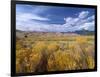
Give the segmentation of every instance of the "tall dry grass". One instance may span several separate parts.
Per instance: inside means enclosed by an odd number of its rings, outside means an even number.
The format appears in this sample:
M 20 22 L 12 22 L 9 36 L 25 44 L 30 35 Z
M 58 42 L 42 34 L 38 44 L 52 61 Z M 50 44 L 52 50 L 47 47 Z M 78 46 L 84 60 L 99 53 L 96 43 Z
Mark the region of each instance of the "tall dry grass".
M 90 37 L 77 36 L 76 38 L 75 36 L 73 41 L 68 40 L 64 41 L 34 41 L 31 39 L 31 40 L 29 43 L 28 40 L 25 40 L 21 39 L 16 41 L 16 71 L 18 73 L 33 72 L 37 72 L 54 71 L 70 70 L 85 69 L 93 69 L 95 67 L 94 52 L 95 48 L 94 47 L 94 43 L 93 43 L 94 41 L 89 40 Z

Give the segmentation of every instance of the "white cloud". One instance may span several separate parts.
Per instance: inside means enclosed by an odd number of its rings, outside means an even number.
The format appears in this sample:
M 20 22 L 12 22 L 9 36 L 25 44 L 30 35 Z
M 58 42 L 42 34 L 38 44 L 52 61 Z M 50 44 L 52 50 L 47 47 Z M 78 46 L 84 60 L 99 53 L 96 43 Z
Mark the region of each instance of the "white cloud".
M 66 27 L 63 28 L 66 28 L 67 31 L 72 31 L 84 29 L 89 30 L 94 30 L 95 22 L 95 16 L 94 15 L 90 16 L 88 16 L 89 12 L 87 11 L 83 11 L 79 13 L 78 17 L 74 18 L 75 17 L 70 17 L 64 18 L 65 22 L 66 23 L 62 25 Z
M 84 18 L 88 16 L 89 12 L 87 11 L 83 11 L 79 13 L 79 18 Z
M 68 18 L 64 18 L 65 22 L 65 24 L 64 24 L 66 27 L 71 26 L 76 26 L 76 23 L 79 22 L 80 19 L 78 18 L 66 17 Z
M 94 30 L 95 25 L 94 27 L 95 23 L 94 21 L 91 22 L 87 22 L 83 24 L 80 28 L 80 29 L 84 29 L 83 28 L 87 30 Z
M 43 17 L 30 13 L 17 13 L 16 18 L 17 21 L 27 21 L 32 19 L 39 20 L 44 20 L 42 21 L 50 20 L 47 18 Z
M 93 15 L 89 17 L 88 16 L 87 21 L 90 21 L 95 20 L 95 16 Z
M 66 23 L 71 21 L 72 19 L 72 17 L 68 17 L 66 18 L 63 19 L 67 22 Z

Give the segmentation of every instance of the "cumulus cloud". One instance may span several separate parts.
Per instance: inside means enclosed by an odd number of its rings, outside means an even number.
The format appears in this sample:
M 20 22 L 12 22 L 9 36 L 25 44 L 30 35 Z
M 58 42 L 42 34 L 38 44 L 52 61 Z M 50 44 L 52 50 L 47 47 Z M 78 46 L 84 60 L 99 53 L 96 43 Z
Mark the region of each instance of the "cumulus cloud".
M 91 22 L 87 22 L 83 24 L 80 28 L 80 29 L 84 29 L 83 28 L 87 30 L 94 30 L 94 24 L 95 26 L 94 21 Z
M 84 18 L 88 16 L 89 12 L 87 11 L 83 11 L 79 13 L 79 18 Z
M 72 19 L 72 17 L 68 17 L 66 18 L 63 19 L 67 22 L 66 23 L 71 21 Z
M 76 23 L 79 22 L 80 19 L 78 18 L 66 17 L 68 18 L 64 18 L 65 22 L 65 24 L 63 24 L 67 26 L 68 25 L 72 26 L 76 26 Z
M 89 12 L 87 11 L 83 11 L 79 13 L 78 17 L 73 18 L 75 17 L 68 17 L 64 18 L 65 22 L 65 24 L 63 24 L 65 27 L 67 32 L 68 31 L 72 31 L 84 29 L 89 30 L 94 30 L 95 20 L 95 16 L 94 15 L 90 16 L 88 16 Z

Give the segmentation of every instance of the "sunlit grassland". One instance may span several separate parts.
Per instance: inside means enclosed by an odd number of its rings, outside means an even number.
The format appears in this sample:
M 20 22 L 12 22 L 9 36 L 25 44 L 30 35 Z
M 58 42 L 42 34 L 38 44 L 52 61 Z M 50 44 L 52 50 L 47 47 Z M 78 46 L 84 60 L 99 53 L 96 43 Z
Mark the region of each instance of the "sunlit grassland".
M 56 36 L 52 34 L 50 35 L 46 35 L 40 36 L 34 35 L 28 36 L 24 38 L 16 38 L 16 72 L 19 73 L 34 72 L 38 72 L 55 71 L 71 70 L 86 69 L 94 69 L 95 65 L 95 60 L 94 62 L 95 56 L 95 50 L 94 41 L 94 37 L 92 34 L 91 36 L 85 35 L 78 35 L 72 36 L 74 35 L 62 36 L 60 35 Z

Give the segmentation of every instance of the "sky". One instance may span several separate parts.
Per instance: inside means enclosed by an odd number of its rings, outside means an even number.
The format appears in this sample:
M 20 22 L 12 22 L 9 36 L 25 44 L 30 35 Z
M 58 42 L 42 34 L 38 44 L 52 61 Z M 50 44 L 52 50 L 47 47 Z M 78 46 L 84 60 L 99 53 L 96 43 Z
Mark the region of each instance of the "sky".
M 90 8 L 86 8 L 70 7 L 63 7 L 51 6 L 35 5 L 20 4 L 16 4 L 16 29 L 19 30 L 26 31 L 30 31 L 47 32 L 71 32 L 84 29 L 87 30 L 94 31 L 95 25 L 95 9 Z

